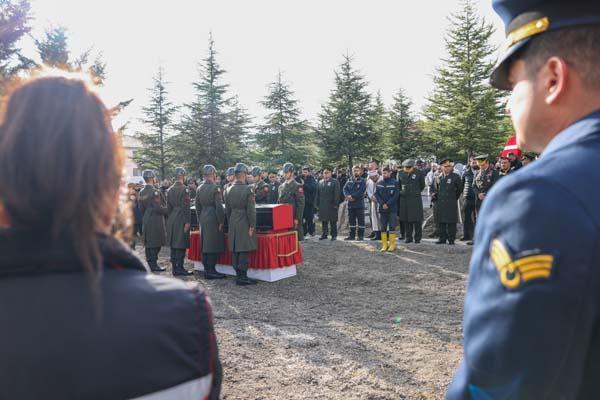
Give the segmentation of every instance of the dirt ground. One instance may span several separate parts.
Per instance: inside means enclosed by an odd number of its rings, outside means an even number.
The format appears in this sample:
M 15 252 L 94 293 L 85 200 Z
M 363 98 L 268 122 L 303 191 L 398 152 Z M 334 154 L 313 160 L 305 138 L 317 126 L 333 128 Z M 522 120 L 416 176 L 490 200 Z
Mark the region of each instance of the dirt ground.
M 224 371 L 223 399 L 442 399 L 453 373 L 461 358 L 462 320 L 464 294 L 471 248 L 463 245 L 441 246 L 428 239 L 419 245 L 402 243 L 395 253 L 380 253 L 373 242 L 318 241 L 314 238 L 303 242 L 305 263 L 300 266 L 296 277 L 273 283 L 262 283 L 249 287 L 238 287 L 232 278 L 222 281 L 205 281 L 199 276 L 185 278 L 198 280 L 208 291 L 214 304 L 215 321 Z M 168 266 L 168 249 L 163 249 L 160 264 Z

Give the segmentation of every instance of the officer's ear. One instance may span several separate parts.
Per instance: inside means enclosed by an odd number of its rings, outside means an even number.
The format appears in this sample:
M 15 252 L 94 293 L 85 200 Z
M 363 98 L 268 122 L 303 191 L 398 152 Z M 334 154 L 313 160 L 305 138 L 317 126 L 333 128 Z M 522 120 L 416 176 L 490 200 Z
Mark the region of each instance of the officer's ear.
M 10 222 L 8 216 L 4 207 L 1 201 L 0 202 L 0 228 L 5 228 L 10 226 Z
M 573 78 L 571 75 L 571 71 L 565 60 L 559 57 L 550 57 L 540 69 L 538 76 L 538 84 L 543 92 L 543 97 L 547 105 L 553 105 L 564 98 L 568 87 L 572 85 Z

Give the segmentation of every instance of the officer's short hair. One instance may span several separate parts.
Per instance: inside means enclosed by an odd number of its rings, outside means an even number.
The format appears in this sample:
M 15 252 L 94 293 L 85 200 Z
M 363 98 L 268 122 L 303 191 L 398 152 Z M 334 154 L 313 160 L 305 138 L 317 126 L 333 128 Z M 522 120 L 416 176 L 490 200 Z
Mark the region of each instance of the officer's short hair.
M 391 170 L 389 166 L 390 165 L 385 165 L 382 169 L 382 171 L 386 172 L 384 171 L 386 171 L 390 172 Z
M 529 75 L 533 77 L 550 57 L 557 56 L 562 58 L 577 72 L 585 87 L 595 90 L 600 90 L 600 51 L 600 24 L 595 25 L 581 25 L 550 31 L 532 38 L 518 58 L 524 60 Z
M 359 164 L 355 164 L 352 169 L 362 169 L 362 168 Z

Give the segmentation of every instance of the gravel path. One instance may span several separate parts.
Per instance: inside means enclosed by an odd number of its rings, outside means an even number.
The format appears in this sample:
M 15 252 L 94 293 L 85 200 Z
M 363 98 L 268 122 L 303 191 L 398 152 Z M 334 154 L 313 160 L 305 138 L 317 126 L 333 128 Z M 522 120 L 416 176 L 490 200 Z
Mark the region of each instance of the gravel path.
M 466 246 L 438 246 L 429 241 L 419 244 L 401 245 L 395 253 L 379 253 L 372 242 L 319 241 L 313 239 L 303 242 L 305 261 L 296 277 L 274 283 L 263 283 L 250 287 L 237 287 L 232 278 L 222 281 L 205 281 L 199 277 L 187 278 L 198 280 L 209 292 L 214 305 L 215 321 L 224 371 L 223 399 L 441 399 L 461 357 L 462 317 L 464 293 L 471 249 Z M 168 248 L 161 255 L 161 265 L 168 265 Z

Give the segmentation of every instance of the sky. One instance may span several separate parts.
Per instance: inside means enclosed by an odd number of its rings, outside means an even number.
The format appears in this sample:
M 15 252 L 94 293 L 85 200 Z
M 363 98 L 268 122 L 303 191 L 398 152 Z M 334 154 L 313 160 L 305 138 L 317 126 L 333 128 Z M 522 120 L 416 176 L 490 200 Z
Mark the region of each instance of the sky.
M 105 102 L 115 104 L 124 99 L 134 98 L 134 104 L 119 118 L 130 121 L 133 130 L 140 128 L 140 110 L 148 101 L 148 90 L 160 64 L 164 68 L 169 85 L 170 100 L 177 105 L 193 99 L 192 82 L 198 79 L 198 64 L 207 54 L 208 34 L 212 31 L 220 65 L 225 69 L 224 82 L 230 84 L 230 94 L 239 96 L 240 103 L 255 117 L 254 123 L 260 123 L 266 112 L 259 102 L 267 94 L 267 86 L 281 70 L 295 92 L 305 118 L 313 123 L 333 87 L 334 72 L 346 53 L 354 58 L 355 65 L 368 80 L 371 92 L 381 91 L 385 103 L 390 106 L 394 92 L 403 87 L 419 112 L 433 87 L 432 76 L 444 55 L 444 33 L 448 27 L 447 17 L 460 9 L 460 0 L 372 0 L 368 1 L 348 0 L 172 0 L 166 1 L 144 0 L 31 0 L 34 17 L 32 35 L 40 38 L 47 27 L 61 25 L 67 28 L 72 52 L 76 55 L 93 46 L 95 52 L 101 52 L 107 65 L 108 78 L 102 92 Z M 497 28 L 494 43 L 498 45 L 502 42 L 502 24 L 491 8 L 491 0 L 476 0 L 480 14 Z

